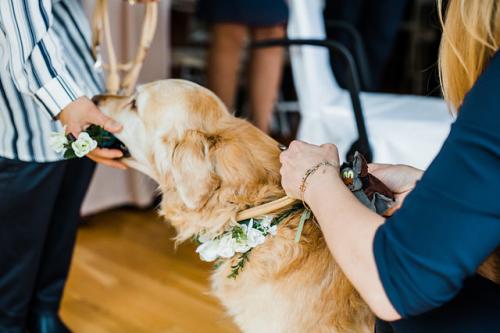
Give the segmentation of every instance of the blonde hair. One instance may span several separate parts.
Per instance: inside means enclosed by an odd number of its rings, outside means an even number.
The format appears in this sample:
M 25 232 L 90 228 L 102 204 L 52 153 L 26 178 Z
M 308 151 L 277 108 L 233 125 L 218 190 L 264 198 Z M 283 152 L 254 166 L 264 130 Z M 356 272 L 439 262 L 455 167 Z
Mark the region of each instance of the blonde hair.
M 444 97 L 457 110 L 462 103 L 465 95 L 471 88 L 494 54 L 499 49 L 500 39 L 500 0 L 449 0 L 445 21 L 443 17 L 443 0 L 438 0 L 438 9 L 443 31 L 439 54 L 439 65 L 440 79 Z

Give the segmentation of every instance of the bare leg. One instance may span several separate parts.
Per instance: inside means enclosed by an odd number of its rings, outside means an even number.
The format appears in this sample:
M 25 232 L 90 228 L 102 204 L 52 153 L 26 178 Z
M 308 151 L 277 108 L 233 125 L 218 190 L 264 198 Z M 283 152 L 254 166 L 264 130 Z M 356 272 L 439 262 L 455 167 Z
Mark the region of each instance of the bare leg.
M 255 124 L 263 131 L 268 132 L 272 118 L 272 113 L 277 97 L 281 79 L 284 56 L 283 48 L 279 47 L 256 49 L 252 51 L 251 58 L 250 83 L 249 81 L 251 109 Z M 266 39 L 281 38 L 285 37 L 285 28 L 282 24 L 278 26 L 256 28 L 252 30 L 252 38 L 257 41 Z
M 218 95 L 231 111 L 234 109 L 235 97 L 237 87 L 239 70 L 241 61 L 241 54 L 246 43 L 247 29 L 245 25 L 237 24 L 222 23 L 220 24 L 215 24 L 212 29 L 212 45 L 209 52 L 208 63 L 208 88 Z

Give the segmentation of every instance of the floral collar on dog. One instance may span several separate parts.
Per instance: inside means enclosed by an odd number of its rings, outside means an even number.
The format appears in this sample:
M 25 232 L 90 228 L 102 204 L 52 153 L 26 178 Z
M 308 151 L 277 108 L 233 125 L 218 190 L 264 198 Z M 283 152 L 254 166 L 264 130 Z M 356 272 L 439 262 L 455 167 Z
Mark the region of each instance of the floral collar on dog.
M 272 236 L 276 235 L 278 225 L 293 213 L 303 208 L 301 204 L 295 205 L 289 210 L 278 216 L 274 217 L 266 215 L 259 219 L 253 218 L 238 222 L 238 224 L 233 226 L 221 234 L 213 238 L 207 237 L 207 235 L 202 233 L 197 235 L 195 239 L 199 245 L 196 250 L 202 260 L 208 262 L 216 261 L 216 267 L 218 267 L 224 262 L 232 258 L 236 255 L 239 255 L 238 262 L 231 266 L 231 272 L 227 277 L 235 279 L 243 268 L 252 249 L 264 243 L 268 235 Z

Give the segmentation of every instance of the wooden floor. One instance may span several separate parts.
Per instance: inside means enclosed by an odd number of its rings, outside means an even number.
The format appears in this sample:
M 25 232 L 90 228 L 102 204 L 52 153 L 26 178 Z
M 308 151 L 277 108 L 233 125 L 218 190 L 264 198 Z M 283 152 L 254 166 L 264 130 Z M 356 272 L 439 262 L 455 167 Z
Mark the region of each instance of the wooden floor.
M 62 315 L 66 323 L 77 333 L 180 333 L 215 332 L 222 333 L 239 332 L 231 320 L 227 317 L 216 299 L 209 295 L 209 273 L 211 266 L 200 261 L 194 252 L 194 247 L 190 244 L 182 245 L 175 251 L 172 240 L 173 230 L 162 223 L 153 211 L 140 211 L 128 209 L 121 209 L 99 215 L 89 219 L 88 223 L 80 228 L 73 263 L 62 306 Z

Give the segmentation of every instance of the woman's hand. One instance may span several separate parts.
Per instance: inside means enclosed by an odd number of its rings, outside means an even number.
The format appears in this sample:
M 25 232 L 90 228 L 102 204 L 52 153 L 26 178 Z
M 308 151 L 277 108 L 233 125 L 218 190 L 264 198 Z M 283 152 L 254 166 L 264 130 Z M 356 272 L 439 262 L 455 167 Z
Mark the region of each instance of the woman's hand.
M 73 136 L 78 137 L 78 134 L 89 126 L 93 124 L 103 127 L 107 132 L 116 133 L 122 130 L 122 125 L 118 123 L 111 118 L 103 114 L 91 100 L 86 97 L 80 97 L 65 107 L 58 117 L 59 119 L 66 127 L 67 132 L 73 134 Z M 122 157 L 123 153 L 117 149 L 96 148 L 86 156 L 88 157 L 96 162 L 112 167 L 120 169 L 127 169 L 126 165 L 115 159 Z
M 300 188 L 304 176 L 307 170 L 324 161 L 331 163 L 335 167 L 327 166 L 321 167 L 315 174 L 311 174 L 307 179 L 306 188 L 303 199 L 307 202 L 310 194 L 316 186 L 320 177 L 316 177 L 319 173 L 324 174 L 328 173 L 330 177 L 338 177 L 339 171 L 339 160 L 338 151 L 335 145 L 331 144 L 324 144 L 320 146 L 310 144 L 300 141 L 294 141 L 290 144 L 288 149 L 281 153 L 280 158 L 282 165 L 280 171 L 282 178 L 282 185 L 288 196 L 293 198 L 302 199 L 302 195 Z
M 385 215 L 391 215 L 400 208 L 406 197 L 413 189 L 415 187 L 416 183 L 423 176 L 423 171 L 413 167 L 405 165 L 379 164 L 372 163 L 368 165 L 369 172 L 382 181 L 395 195 L 396 203 Z
M 377 316 L 387 320 L 395 320 L 401 318 L 387 297 L 379 277 L 373 253 L 373 241 L 377 228 L 385 222 L 384 218 L 367 208 L 350 192 L 341 179 L 339 173 L 339 158 L 336 146 L 331 144 L 317 146 L 294 140 L 287 150 L 281 153 L 280 159 L 282 166 L 280 171 L 282 176 L 282 185 L 288 196 L 295 198 L 301 198 L 300 187 L 303 177 L 307 170 L 324 161 L 331 163 L 335 167 L 323 166 L 308 177 L 304 197 L 321 229 L 325 239 L 332 254 L 350 281 Z M 383 176 L 382 167 L 377 173 L 386 180 Z

